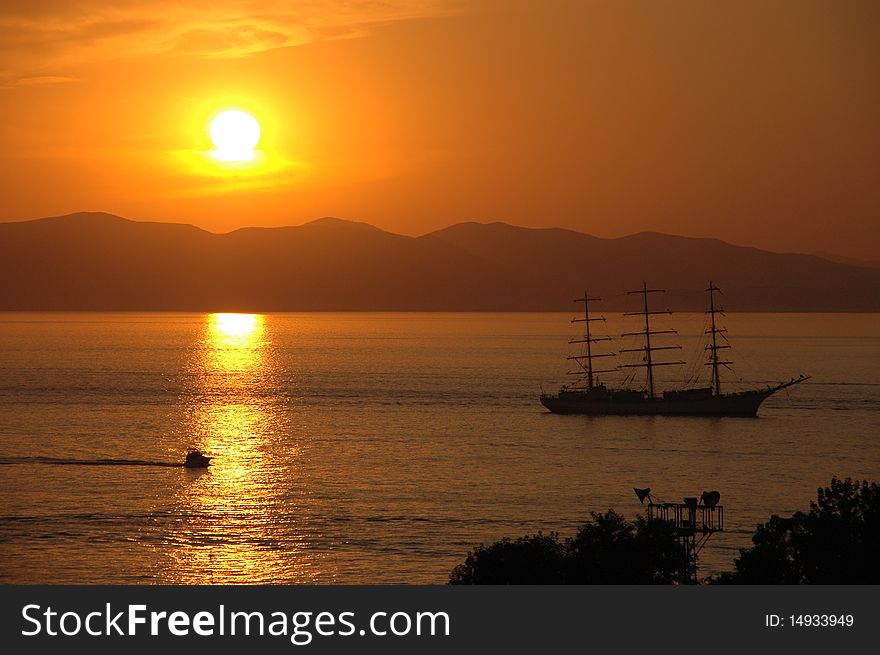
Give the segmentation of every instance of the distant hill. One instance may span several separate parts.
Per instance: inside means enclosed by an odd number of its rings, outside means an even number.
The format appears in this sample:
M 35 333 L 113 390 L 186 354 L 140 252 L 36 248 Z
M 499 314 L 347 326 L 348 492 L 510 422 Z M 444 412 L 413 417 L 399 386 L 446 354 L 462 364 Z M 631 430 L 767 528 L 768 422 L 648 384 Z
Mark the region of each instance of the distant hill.
M 724 305 L 731 311 L 880 311 L 880 271 L 837 262 L 813 255 L 781 254 L 732 245 L 717 240 L 644 233 L 618 239 L 602 239 L 569 230 L 520 228 L 500 223 L 464 223 L 419 237 L 396 235 L 363 223 L 326 218 L 295 227 L 242 229 L 226 234 L 213 234 L 189 225 L 137 222 L 104 213 L 82 213 L 22 222 L 0 223 L 0 310 L 241 311 L 379 310 L 568 310 L 574 297 L 585 289 L 606 299 L 604 310 L 632 307 L 624 292 L 640 287 L 643 281 L 669 290 L 664 305 L 677 310 L 702 310 L 706 283 L 711 278 L 725 290 Z
M 640 288 L 644 280 L 652 286 L 667 289 L 665 303 L 673 310 L 702 310 L 705 297 L 703 290 L 710 278 L 724 289 L 724 306 L 736 311 L 880 311 L 880 272 L 830 261 L 813 255 L 774 253 L 753 248 L 732 245 L 717 239 L 693 238 L 654 233 L 641 233 L 617 239 L 602 239 L 570 230 L 520 228 L 501 223 L 461 223 L 423 237 L 441 240 L 488 259 L 517 279 L 517 291 L 526 297 L 551 301 L 554 307 L 565 307 L 572 293 L 586 290 L 605 299 L 603 306 L 609 309 L 633 308 L 625 297 L 626 291 Z
M 880 260 L 863 260 L 840 255 L 823 251 L 818 251 L 813 254 L 824 259 L 838 263 L 841 263 L 856 266 L 874 268 L 880 268 Z

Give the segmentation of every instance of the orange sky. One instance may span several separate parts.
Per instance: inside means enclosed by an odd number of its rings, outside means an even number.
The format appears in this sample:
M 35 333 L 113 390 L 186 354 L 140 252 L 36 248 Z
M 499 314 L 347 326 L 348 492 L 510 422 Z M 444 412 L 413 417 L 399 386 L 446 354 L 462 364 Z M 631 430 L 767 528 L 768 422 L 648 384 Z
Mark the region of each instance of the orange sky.
M 776 250 L 825 251 L 880 260 L 880 18 L 880 4 L 872 0 L 683 1 L 363 0 L 264 1 L 198 0 L 177 3 L 111 0 L 0 2 L 0 220 L 14 220 L 86 210 L 104 210 L 137 219 L 188 222 L 219 232 L 247 225 L 297 224 L 325 215 L 362 220 L 393 231 L 416 235 L 463 220 L 501 220 L 521 225 L 570 227 L 603 237 L 647 230 L 717 238 Z M 262 124 L 266 162 L 242 173 L 200 164 L 199 153 L 209 147 L 205 126 L 212 113 L 228 105 L 251 111 Z

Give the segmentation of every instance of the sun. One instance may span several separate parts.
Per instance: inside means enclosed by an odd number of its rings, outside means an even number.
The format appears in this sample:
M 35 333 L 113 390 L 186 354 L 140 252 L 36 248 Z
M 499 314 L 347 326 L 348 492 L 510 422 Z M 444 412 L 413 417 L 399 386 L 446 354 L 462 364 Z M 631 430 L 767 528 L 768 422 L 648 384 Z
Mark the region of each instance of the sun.
M 249 113 L 239 110 L 227 110 L 217 115 L 210 124 L 210 137 L 216 149 L 212 154 L 217 160 L 230 162 L 241 161 L 249 161 L 255 158 L 255 149 L 260 140 L 261 130 L 258 121 Z

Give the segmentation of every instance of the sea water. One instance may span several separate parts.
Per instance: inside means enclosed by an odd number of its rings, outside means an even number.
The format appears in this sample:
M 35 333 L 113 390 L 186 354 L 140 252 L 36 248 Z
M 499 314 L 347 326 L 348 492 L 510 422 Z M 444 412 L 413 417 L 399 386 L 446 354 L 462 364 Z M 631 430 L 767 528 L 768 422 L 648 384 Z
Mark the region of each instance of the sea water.
M 712 536 L 700 554 L 701 576 L 729 569 L 739 549 L 748 545 L 755 526 L 773 514 L 803 510 L 833 475 L 880 480 L 880 315 L 733 314 L 726 317 L 733 370 L 721 369 L 725 389 L 749 388 L 807 373 L 813 378 L 766 400 L 757 419 L 559 416 L 545 412 L 537 397 L 575 379 L 565 374 L 576 328 L 565 313 L 327 313 L 254 315 L 192 314 L 42 314 L 0 313 L 0 583 L 442 583 L 475 545 L 541 531 L 570 536 L 594 513 L 613 508 L 631 519 L 643 511 L 631 487 L 652 487 L 655 498 L 672 501 L 718 489 L 725 514 L 725 532 Z M 683 347 L 658 354 L 659 359 L 685 359 L 688 365 L 657 368 L 658 389 L 706 382 L 704 316 L 684 313 L 665 320 L 680 331 L 663 342 Z M 189 447 L 216 457 L 207 471 L 149 464 L 181 462 Z M 592 326 L 613 337 L 640 327 L 609 313 L 607 323 Z M 86 462 L 103 459 L 144 460 L 145 466 L 58 464 L 48 458 Z M 622 347 L 620 339 L 596 346 Z M 645 384 L 637 373 L 630 385 Z

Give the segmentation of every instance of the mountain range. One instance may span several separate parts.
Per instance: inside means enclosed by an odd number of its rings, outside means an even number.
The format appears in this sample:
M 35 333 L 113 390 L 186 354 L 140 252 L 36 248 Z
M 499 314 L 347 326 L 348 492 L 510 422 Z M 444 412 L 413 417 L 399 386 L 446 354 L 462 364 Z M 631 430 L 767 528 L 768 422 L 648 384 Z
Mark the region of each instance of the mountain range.
M 415 238 L 396 234 L 362 223 L 327 217 L 295 227 L 245 228 L 221 235 L 189 225 L 134 221 L 105 213 L 89 212 L 27 221 L 0 223 L 0 310 L 53 311 L 253 311 L 374 310 L 469 311 L 571 310 L 573 298 L 585 291 L 603 298 L 602 310 L 635 309 L 636 301 L 625 293 L 647 285 L 669 290 L 657 307 L 681 311 L 704 309 L 706 283 L 711 279 L 724 290 L 724 306 L 731 311 L 797 311 L 880 312 L 880 268 L 817 255 L 776 253 L 711 239 L 644 233 L 609 240 L 565 229 L 532 229 L 500 223 L 462 223 Z

